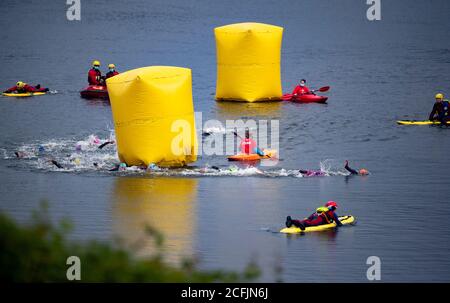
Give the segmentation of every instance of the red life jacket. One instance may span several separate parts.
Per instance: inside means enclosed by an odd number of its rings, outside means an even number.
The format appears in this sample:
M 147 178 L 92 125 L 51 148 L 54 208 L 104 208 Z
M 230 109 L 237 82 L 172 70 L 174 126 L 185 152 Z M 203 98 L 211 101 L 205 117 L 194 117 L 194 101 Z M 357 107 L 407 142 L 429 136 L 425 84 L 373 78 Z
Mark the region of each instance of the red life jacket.
M 88 81 L 89 85 L 101 85 L 101 81 L 100 83 L 101 77 L 101 72 L 92 68 L 92 69 L 89 70 L 88 75 Z
M 242 154 L 243 153 L 248 154 L 253 153 L 253 152 L 256 147 L 256 143 L 253 139 L 249 138 L 246 138 L 242 140 L 240 146 Z
M 297 85 L 292 93 L 293 95 L 295 94 L 300 95 L 305 94 L 310 92 L 309 88 L 307 86 L 303 86 L 303 87 L 299 85 L 298 86 Z
M 329 223 L 335 222 L 334 221 L 334 212 L 333 210 L 329 210 L 328 212 L 323 213 L 324 217 L 325 220 Z

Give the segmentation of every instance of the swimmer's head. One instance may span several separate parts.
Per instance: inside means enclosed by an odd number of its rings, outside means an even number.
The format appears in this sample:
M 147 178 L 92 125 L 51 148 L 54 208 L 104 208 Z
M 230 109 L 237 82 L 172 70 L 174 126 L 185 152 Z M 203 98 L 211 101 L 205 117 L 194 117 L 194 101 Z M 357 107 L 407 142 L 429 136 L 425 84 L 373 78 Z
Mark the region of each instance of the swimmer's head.
M 124 171 L 122 170 L 126 170 L 127 164 L 122 162 L 122 163 L 119 164 L 119 170 Z
M 76 151 L 81 151 L 82 149 L 81 145 L 79 144 L 77 144 L 75 148 Z
M 369 173 L 370 172 L 366 169 L 363 168 L 359 170 L 359 174 L 362 175 L 368 175 Z

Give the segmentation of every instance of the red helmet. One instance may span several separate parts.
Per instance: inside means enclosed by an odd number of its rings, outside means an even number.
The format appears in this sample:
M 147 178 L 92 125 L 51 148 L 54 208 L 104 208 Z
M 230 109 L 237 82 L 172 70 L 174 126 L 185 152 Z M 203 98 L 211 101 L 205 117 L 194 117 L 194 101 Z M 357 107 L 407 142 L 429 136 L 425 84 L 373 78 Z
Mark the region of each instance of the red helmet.
M 327 207 L 333 207 L 338 208 L 338 206 L 336 202 L 334 201 L 329 201 L 324 205 Z

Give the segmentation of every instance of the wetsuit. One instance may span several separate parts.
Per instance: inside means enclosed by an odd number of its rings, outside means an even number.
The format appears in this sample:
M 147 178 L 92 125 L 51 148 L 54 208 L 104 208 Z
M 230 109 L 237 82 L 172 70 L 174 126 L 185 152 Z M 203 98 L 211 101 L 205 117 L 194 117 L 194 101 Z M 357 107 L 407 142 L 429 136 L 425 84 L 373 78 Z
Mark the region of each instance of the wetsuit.
M 432 121 L 439 121 L 443 124 L 450 120 L 449 111 L 450 113 L 449 105 L 449 101 L 441 101 L 439 102 L 435 102 L 432 110 L 429 116 L 429 120 Z
M 303 86 L 297 85 L 294 89 L 292 93 L 292 95 L 301 95 L 305 94 L 310 93 L 310 91 L 308 87 L 307 86 Z
M 349 171 L 351 175 L 359 175 L 359 173 L 355 170 L 349 167 L 347 162 L 344 168 L 348 171 Z
M 88 81 L 89 85 L 103 85 L 103 83 L 101 73 L 100 71 L 92 68 L 92 69 L 89 70 L 88 75 Z

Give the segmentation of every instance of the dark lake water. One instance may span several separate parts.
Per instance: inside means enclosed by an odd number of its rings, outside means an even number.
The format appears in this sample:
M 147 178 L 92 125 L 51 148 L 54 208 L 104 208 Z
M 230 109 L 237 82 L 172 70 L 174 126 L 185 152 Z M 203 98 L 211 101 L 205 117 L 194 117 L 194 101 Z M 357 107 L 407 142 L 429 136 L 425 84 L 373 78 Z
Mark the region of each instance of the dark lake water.
M 25 224 L 42 199 L 49 200 L 52 218 L 70 217 L 76 225 L 72 237 L 79 240 L 95 239 L 111 241 L 117 236 L 124 238 L 128 244 L 139 243 L 142 249 L 129 248 L 138 255 L 145 255 L 152 251 L 151 241 L 143 236 L 143 224 L 150 223 L 166 235 L 167 260 L 177 262 L 182 256 L 198 256 L 202 268 L 242 270 L 249 261 L 255 259 L 263 271 L 260 281 L 317 282 L 366 282 L 367 257 L 378 256 L 381 260 L 382 281 L 415 282 L 441 281 L 450 282 L 450 232 L 445 220 L 450 216 L 450 179 L 449 170 L 450 129 L 435 127 L 402 127 L 395 124 L 396 119 L 426 119 L 438 90 L 450 95 L 450 72 L 449 1 L 382 1 L 382 21 L 370 22 L 366 19 L 367 6 L 363 0 L 279 1 L 209 1 L 154 0 L 150 1 L 81 1 L 81 22 L 67 21 L 65 1 L 16 1 L 2 0 L 0 6 L 4 13 L 0 21 L 1 57 L 0 85 L 6 88 L 21 80 L 50 87 L 56 94 L 21 100 L 0 99 L 0 209 Z M 280 162 L 274 167 L 260 167 L 262 175 L 252 168 L 239 167 L 231 172 L 208 174 L 194 168 L 151 174 L 132 170 L 122 173 L 107 172 L 117 161 L 115 146 L 100 151 L 89 145 L 91 134 L 107 140 L 112 134 L 113 125 L 110 105 L 79 98 L 79 90 L 86 85 L 86 75 L 92 59 L 99 59 L 104 66 L 113 61 L 119 71 L 153 65 L 172 65 L 192 68 L 194 107 L 205 119 L 276 119 L 280 121 Z M 306 78 L 311 87 L 331 85 L 328 105 L 282 103 L 256 104 L 214 102 L 216 70 L 214 27 L 245 21 L 263 22 L 284 27 L 282 55 L 282 82 L 284 91 L 289 92 L 299 78 Z M 306 216 L 328 199 L 340 203 L 339 213 L 355 215 L 359 224 L 334 231 L 291 237 L 278 233 L 287 215 L 298 217 Z M 327 177 L 300 178 L 293 170 L 303 168 L 318 169 L 321 165 L 333 173 Z M 354 168 L 366 167 L 372 173 L 367 177 L 345 176 L 340 171 L 346 158 Z M 226 169 L 229 165 L 223 156 L 202 156 L 193 166 L 215 165 Z M 14 150 L 33 152 L 41 145 L 46 148 L 42 156 L 17 160 Z M 52 156 L 71 169 L 58 170 L 45 160 Z M 83 144 L 83 152 L 75 153 L 76 142 Z M 99 162 L 100 169 L 93 168 L 92 162 Z

